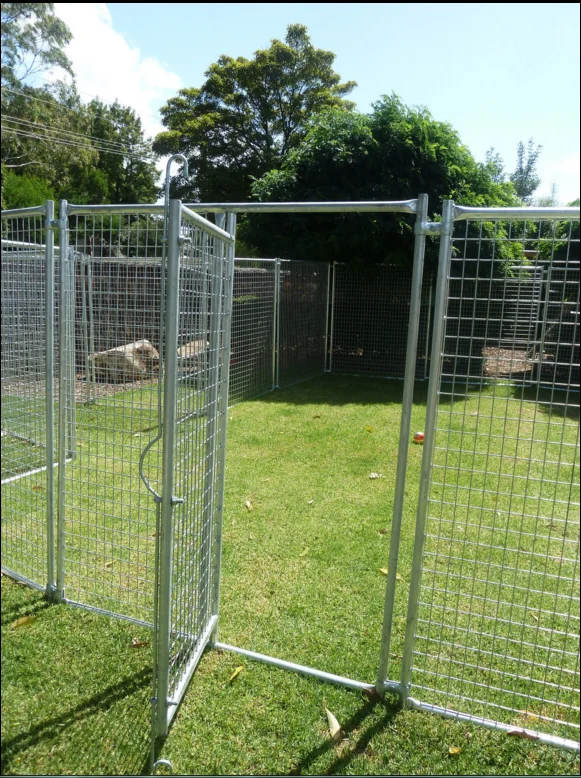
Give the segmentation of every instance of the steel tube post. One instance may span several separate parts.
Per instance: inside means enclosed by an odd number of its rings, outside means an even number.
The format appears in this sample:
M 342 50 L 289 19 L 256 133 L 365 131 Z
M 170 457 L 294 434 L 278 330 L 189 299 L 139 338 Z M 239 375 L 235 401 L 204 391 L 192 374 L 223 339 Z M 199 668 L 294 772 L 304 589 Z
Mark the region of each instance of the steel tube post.
M 448 282 L 451 254 L 451 242 L 454 220 L 454 203 L 450 200 L 443 203 L 442 219 L 440 229 L 440 242 L 435 304 L 434 308 L 430 376 L 427 401 L 424 446 L 421 470 L 411 580 L 409 593 L 401 676 L 404 705 L 410 681 L 423 561 L 423 555 L 432 461 L 436 432 L 436 424 L 442 347 L 445 328 L 445 316 L 448 291 Z
M 88 312 L 89 334 L 89 350 L 91 355 L 95 354 L 94 319 L 93 292 L 92 267 L 92 257 L 89 257 L 86 265 L 87 275 L 88 297 Z M 90 370 L 91 392 L 91 402 L 96 402 L 96 383 L 95 364 L 94 360 L 90 360 L 89 366 Z
M 167 250 L 167 282 L 166 286 L 165 331 L 166 344 L 163 420 L 161 527 L 159 573 L 157 671 L 157 736 L 163 737 L 167 734 L 171 616 L 171 600 L 173 537 L 173 495 L 176 418 L 178 325 L 179 317 L 179 284 L 181 205 L 180 200 L 171 200 L 169 206 L 169 220 Z
M 218 633 L 218 622 L 221 570 L 222 532 L 225 485 L 225 473 L 227 429 L 231 345 L 231 335 L 233 296 L 235 241 L 226 245 L 226 257 L 223 324 L 222 373 L 220 379 L 219 406 L 221 421 L 219 445 L 220 451 L 218 470 L 218 497 L 214 520 L 214 530 L 212 540 L 213 567 L 211 581 L 211 615 L 217 618 L 210 638 L 210 643 L 214 643 L 217 639 Z M 234 239 L 236 231 L 236 214 L 227 214 L 226 230 Z
M 67 389 L 69 375 L 67 342 L 69 329 L 67 320 L 69 309 L 69 294 L 67 278 L 68 248 L 68 230 L 67 201 L 61 200 L 59 206 L 59 248 L 60 252 L 59 275 L 59 373 L 58 444 L 58 482 L 57 527 L 56 576 L 56 596 L 59 600 L 64 598 L 64 561 L 65 539 L 65 502 L 66 470 L 65 463 L 68 454 L 67 445 L 67 422 L 69 414 L 68 403 L 70 399 Z
M 275 336 L 274 345 L 273 364 L 274 374 L 273 389 L 279 388 L 280 358 L 281 305 L 280 307 L 281 293 L 281 259 L 277 257 L 275 265 Z
M 408 332 L 407 348 L 404 379 L 398 455 L 388 566 L 379 666 L 377 678 L 377 690 L 381 695 L 388 671 L 392 630 L 402 518 L 405 495 L 405 486 L 416 367 L 420 311 L 421 307 L 423 272 L 425 248 L 425 235 L 422 231 L 423 225 L 427 222 L 428 210 L 428 195 L 419 194 L 416 223 Z
M 326 320 L 325 341 L 324 372 L 328 372 L 327 368 L 329 349 L 329 326 L 330 304 L 330 279 L 331 267 L 330 262 L 327 267 L 327 271 L 326 316 Z
M 46 473 L 47 509 L 47 595 L 53 595 L 56 583 L 55 570 L 55 549 L 54 472 L 55 456 L 54 433 L 54 330 L 55 296 L 54 230 L 54 201 L 46 201 L 45 282 L 46 307 L 45 312 L 46 359 L 45 363 L 46 425 Z
M 334 322 L 335 298 L 336 262 L 333 262 L 332 280 L 331 289 L 331 310 L 330 333 L 329 356 L 329 373 L 332 373 L 333 350 L 334 332 Z

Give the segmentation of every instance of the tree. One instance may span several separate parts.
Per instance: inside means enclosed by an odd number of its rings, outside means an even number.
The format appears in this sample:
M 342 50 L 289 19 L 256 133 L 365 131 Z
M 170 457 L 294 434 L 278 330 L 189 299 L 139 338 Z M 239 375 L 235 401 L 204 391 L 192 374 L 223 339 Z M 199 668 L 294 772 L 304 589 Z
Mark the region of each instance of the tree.
M 72 75 L 71 63 L 62 48 L 72 39 L 71 31 L 62 20 L 54 16 L 54 3 L 1 3 L 1 41 L 2 45 L 1 64 L 1 76 L 2 86 L 18 86 L 24 81 L 41 72 L 51 69 L 59 68 Z
M 542 148 L 540 145 L 534 146 L 534 142 L 531 137 L 526 146 L 522 141 L 518 143 L 517 152 L 517 165 L 515 171 L 510 175 L 510 179 L 514 186 L 518 196 L 526 203 L 530 203 L 533 194 L 541 183 L 541 179 L 537 174 L 537 164 Z
M 500 154 L 496 152 L 494 147 L 490 147 L 485 154 L 485 164 L 492 180 L 497 183 L 503 183 L 506 179 L 504 162 Z
M 13 209 L 27 207 L 34 205 L 40 205 L 49 199 L 54 199 L 54 192 L 45 180 L 34 176 L 30 177 L 20 176 L 10 170 L 2 171 L 2 209 Z
M 161 109 L 162 119 L 167 130 L 156 137 L 154 148 L 160 154 L 182 152 L 188 157 L 190 172 L 190 179 L 179 179 L 174 193 L 186 200 L 245 200 L 249 196 L 252 179 L 279 165 L 291 149 L 296 147 L 304 136 L 311 117 L 325 108 L 334 107 L 349 110 L 354 106 L 343 98 L 356 86 L 354 82 L 341 83 L 340 77 L 333 69 L 334 53 L 313 47 L 305 26 L 295 24 L 288 26 L 285 41 L 273 40 L 269 48 L 257 51 L 252 58 L 222 56 L 206 72 L 206 80 L 200 88 L 184 88 Z
M 441 213 L 441 201 L 446 198 L 472 205 L 515 205 L 517 201 L 512 184 L 494 182 L 486 165 L 477 164 L 450 124 L 436 121 L 426 109 L 406 107 L 397 96 L 384 97 L 374 105 L 371 114 L 330 110 L 315 119 L 301 144 L 290 152 L 280 168 L 267 173 L 253 185 L 253 196 L 260 201 L 375 200 L 397 200 L 415 198 L 421 191 L 429 194 L 431 213 Z M 279 214 L 248 217 L 240 226 L 240 236 L 264 256 L 282 256 L 287 258 L 352 262 L 371 264 L 383 261 L 409 263 L 412 253 L 413 221 L 404 215 L 356 214 L 329 215 Z

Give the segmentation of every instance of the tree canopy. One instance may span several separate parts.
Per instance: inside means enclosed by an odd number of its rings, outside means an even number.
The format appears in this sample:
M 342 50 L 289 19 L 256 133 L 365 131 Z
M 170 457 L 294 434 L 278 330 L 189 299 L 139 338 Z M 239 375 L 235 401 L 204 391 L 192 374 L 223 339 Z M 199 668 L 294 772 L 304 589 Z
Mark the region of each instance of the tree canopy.
M 458 203 L 476 205 L 515 205 L 518 201 L 512 183 L 496 182 L 487 164 L 477 163 L 450 124 L 436 121 L 426 109 L 406 106 L 396 95 L 390 95 L 375 103 L 370 114 L 329 110 L 313 120 L 302 142 L 289 153 L 280 167 L 267 173 L 253 184 L 253 197 L 262 201 L 373 200 L 395 200 L 415 198 L 421 191 L 429 194 L 431 213 L 440 213 L 443 199 L 452 198 Z M 303 259 L 372 263 L 385 261 L 408 262 L 413 238 L 413 221 L 404 215 L 356 214 L 329 215 L 280 214 L 249 217 L 241 226 L 241 238 L 264 255 Z
M 206 80 L 200 88 L 184 88 L 161 109 L 162 119 L 167 130 L 156 137 L 154 147 L 159 154 L 182 153 L 188 158 L 190 178 L 178 180 L 174 193 L 186 200 L 245 200 L 249 197 L 252 180 L 279 165 L 289 152 L 298 145 L 304 136 L 312 116 L 329 107 L 350 110 L 354 105 L 344 99 L 356 85 L 353 81 L 343 82 L 333 69 L 334 53 L 313 47 L 305 26 L 294 23 L 288 27 L 284 42 L 274 38 L 269 48 L 255 52 L 254 58 L 223 56 L 206 71 Z
M 158 175 L 150 142 L 145 139 L 140 119 L 133 110 L 116 102 L 108 105 L 96 99 L 87 105 L 81 101 L 75 85 L 60 81 L 40 87 L 31 86 L 30 79 L 42 70 L 72 74 L 71 65 L 63 49 L 71 38 L 70 30 L 54 15 L 53 4 L 2 4 L 2 138 L 0 152 L 2 167 L 2 207 L 10 208 L 37 205 L 50 193 L 51 197 L 90 203 L 150 202 L 156 200 Z

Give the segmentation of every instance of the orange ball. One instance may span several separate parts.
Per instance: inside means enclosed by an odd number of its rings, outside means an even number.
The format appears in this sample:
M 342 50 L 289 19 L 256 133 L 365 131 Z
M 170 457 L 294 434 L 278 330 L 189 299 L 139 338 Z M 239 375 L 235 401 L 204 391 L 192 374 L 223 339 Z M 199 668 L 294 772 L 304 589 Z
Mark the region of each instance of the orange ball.
M 424 442 L 424 433 L 420 431 L 419 431 L 414 434 L 413 438 L 413 442 L 418 444 Z

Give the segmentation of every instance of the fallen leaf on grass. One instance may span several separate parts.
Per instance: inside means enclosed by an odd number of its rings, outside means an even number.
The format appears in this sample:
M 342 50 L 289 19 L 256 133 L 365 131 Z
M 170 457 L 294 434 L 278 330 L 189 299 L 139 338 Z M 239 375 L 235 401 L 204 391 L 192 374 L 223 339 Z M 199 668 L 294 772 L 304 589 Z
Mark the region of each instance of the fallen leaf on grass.
M 379 534 L 382 535 L 383 535 L 387 534 L 388 530 L 387 528 L 382 528 L 384 529 L 379 530 Z
M 380 698 L 375 688 L 371 689 L 363 689 L 363 694 L 368 700 L 373 701 L 378 701 Z
M 314 500 L 309 500 L 308 503 L 310 505 L 312 505 L 314 502 Z
M 229 681 L 230 684 L 238 677 L 243 670 L 245 666 L 238 666 L 233 673 L 230 678 Z
M 332 740 L 336 742 L 341 739 L 341 728 L 336 718 L 332 712 L 325 708 L 326 713 L 329 727 L 329 733 Z
M 537 735 L 524 729 L 518 728 L 512 728 L 507 731 L 507 736 L 514 736 L 534 741 L 539 739 Z
M 138 637 L 134 637 L 129 645 L 130 648 L 140 648 L 145 647 L 149 645 L 149 641 L 141 641 Z
M 373 431 L 373 428 L 369 426 L 365 427 L 365 430 L 370 433 L 374 432 Z
M 521 710 L 520 713 L 523 718 L 538 720 L 539 716 L 536 714 L 530 711 L 526 710 Z
M 11 623 L 10 627 L 13 629 L 28 625 L 34 622 L 38 617 L 33 615 L 29 615 L 20 618 Z
M 301 553 L 299 556 L 302 557 L 306 556 L 309 552 L 309 547 L 306 547 Z
M 158 537 L 160 533 L 154 532 L 151 536 L 152 538 L 156 538 Z
M 530 609 L 529 613 L 532 618 L 538 623 L 539 619 L 538 615 L 533 611 L 531 610 Z
M 377 479 L 385 477 L 383 475 L 378 473 L 372 472 L 371 474 L 370 472 L 369 478 L 373 480 L 373 479 Z
M 462 752 L 462 748 L 458 746 L 450 746 L 447 752 L 451 755 L 457 755 L 461 753 Z
M 115 562 L 116 561 L 113 561 L 105 563 L 104 567 L 106 568 L 110 568 Z
M 248 500 L 245 502 L 245 506 L 250 512 L 253 508 L 252 501 Z
M 388 574 L 388 569 L 386 568 L 380 568 L 380 572 L 384 575 L 387 576 Z M 401 580 L 401 575 L 398 573 L 396 573 L 396 580 Z
M 32 489 L 36 491 L 44 491 L 45 489 L 45 487 L 41 485 L 36 485 L 32 486 Z
M 314 419 L 318 419 L 321 418 L 321 415 L 319 414 L 315 414 L 311 417 Z

